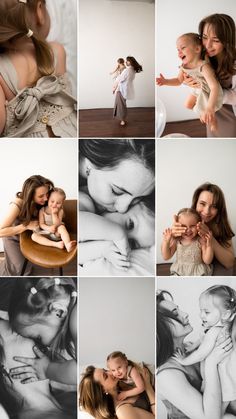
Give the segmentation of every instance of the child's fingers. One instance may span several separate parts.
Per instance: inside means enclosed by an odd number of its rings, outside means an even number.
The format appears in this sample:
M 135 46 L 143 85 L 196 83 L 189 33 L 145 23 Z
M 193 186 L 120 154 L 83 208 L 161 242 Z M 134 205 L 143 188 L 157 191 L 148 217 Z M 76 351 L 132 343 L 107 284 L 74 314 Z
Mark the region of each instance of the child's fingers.
M 37 358 L 41 358 L 45 356 L 45 354 L 36 346 L 38 345 L 34 345 L 33 348 L 33 350 L 35 354 L 37 357 Z
M 15 361 L 23 363 L 29 365 L 33 365 L 35 360 L 34 358 L 22 357 L 16 356 L 12 358 L 15 360 Z M 18 368 L 22 368 L 20 367 L 16 367 L 16 369 Z M 11 369 L 14 370 L 14 369 L 15 368 Z

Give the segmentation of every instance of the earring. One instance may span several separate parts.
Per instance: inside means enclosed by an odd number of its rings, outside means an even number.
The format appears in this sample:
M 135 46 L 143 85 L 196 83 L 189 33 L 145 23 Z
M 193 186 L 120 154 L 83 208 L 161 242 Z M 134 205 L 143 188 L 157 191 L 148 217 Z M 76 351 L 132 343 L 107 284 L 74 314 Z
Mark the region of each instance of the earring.
M 86 171 L 87 178 L 89 176 L 91 171 L 91 167 L 89 166 L 87 166 Z

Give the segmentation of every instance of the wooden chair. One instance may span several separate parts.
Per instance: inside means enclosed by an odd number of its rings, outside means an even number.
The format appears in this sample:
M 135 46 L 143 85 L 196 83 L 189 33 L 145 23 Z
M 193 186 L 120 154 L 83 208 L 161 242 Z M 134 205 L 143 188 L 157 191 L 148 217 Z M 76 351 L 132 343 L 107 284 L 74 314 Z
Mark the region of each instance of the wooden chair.
M 21 273 L 21 276 L 23 276 L 27 266 L 28 261 L 36 265 L 46 268 L 59 268 L 60 276 L 63 276 L 63 266 L 67 265 L 76 255 L 77 251 L 77 247 L 68 253 L 65 249 L 60 249 L 52 247 L 43 246 L 35 242 L 31 239 L 32 231 L 28 230 L 20 234 L 20 248 L 21 252 L 25 258 Z M 64 222 L 72 240 L 77 240 L 77 200 L 66 200 L 63 205 L 65 212 L 65 217 Z

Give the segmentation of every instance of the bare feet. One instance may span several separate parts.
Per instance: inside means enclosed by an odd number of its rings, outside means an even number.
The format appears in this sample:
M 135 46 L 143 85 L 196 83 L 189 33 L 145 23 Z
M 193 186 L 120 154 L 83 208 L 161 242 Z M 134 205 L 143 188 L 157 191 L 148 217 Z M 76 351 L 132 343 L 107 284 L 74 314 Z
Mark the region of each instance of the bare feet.
M 71 252 L 77 245 L 77 241 L 75 240 L 70 241 L 69 243 L 65 244 L 65 245 L 67 252 Z
M 122 126 L 126 125 L 126 121 L 123 121 L 123 119 L 120 123 L 121 127 Z
M 51 245 L 54 247 L 58 247 L 56 248 L 63 249 L 64 247 L 64 242 L 62 241 L 54 242 L 52 241 L 53 244 Z

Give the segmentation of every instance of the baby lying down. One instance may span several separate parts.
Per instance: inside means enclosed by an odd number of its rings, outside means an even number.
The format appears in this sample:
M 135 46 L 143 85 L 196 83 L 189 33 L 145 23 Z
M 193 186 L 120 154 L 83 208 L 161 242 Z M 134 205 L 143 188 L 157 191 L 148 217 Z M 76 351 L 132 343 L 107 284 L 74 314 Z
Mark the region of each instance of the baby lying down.
M 30 339 L 22 337 L 11 330 L 9 323 L 7 320 L 0 319 L 0 330 L 1 340 L 0 344 L 1 352 L 1 373 L 13 400 L 13 404 L 16 404 L 17 410 L 14 415 L 10 412 L 10 418 L 25 419 L 73 419 L 73 417 L 62 410 L 62 409 L 50 391 L 50 387 L 49 380 L 36 381 L 23 384 L 18 378 L 18 380 L 10 378 L 8 374 L 11 368 L 18 366 L 21 364 L 13 359 L 16 356 L 25 356 L 34 358 L 35 354 L 33 350 L 34 342 Z M 4 408 L 7 410 L 12 408 L 12 406 L 8 406 Z M 4 406 L 4 400 L 1 400 L 1 401 Z M 0 414 L 2 408 L 0 404 Z M 5 417 L 0 415 L 1 419 Z M 7 419 L 6 413 L 2 413 L 4 414 Z

